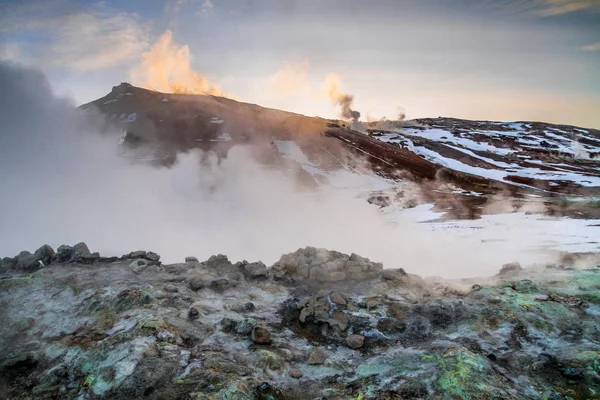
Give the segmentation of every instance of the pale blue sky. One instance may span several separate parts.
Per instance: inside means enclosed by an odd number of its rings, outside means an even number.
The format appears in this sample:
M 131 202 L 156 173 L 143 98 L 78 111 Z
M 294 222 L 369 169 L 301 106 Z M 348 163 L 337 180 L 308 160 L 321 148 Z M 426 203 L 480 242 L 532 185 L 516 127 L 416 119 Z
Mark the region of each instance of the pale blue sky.
M 141 57 L 168 28 L 173 32 L 173 46 L 189 45 L 192 68 L 224 91 L 246 101 L 313 115 L 337 118 L 337 109 L 325 98 L 320 97 L 320 88 L 327 74 L 334 73 L 341 77 L 341 90 L 355 95 L 355 107 L 366 117 L 394 117 L 400 105 L 410 117 L 436 116 L 440 115 L 474 119 L 539 120 L 600 128 L 600 0 L 284 0 L 247 0 L 97 1 L 46 0 L 42 1 L 0 1 L 0 57 L 37 66 L 47 74 L 55 91 L 72 96 L 79 104 L 106 94 L 114 84 L 131 80 L 131 70 L 140 63 Z M 281 74 L 294 77 L 294 87 L 279 91 Z

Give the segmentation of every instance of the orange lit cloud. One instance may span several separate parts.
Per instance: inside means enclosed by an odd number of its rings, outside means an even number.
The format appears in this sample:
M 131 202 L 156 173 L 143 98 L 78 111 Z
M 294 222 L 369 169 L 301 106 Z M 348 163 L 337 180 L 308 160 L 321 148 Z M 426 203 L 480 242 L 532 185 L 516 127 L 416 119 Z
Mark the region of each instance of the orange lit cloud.
M 230 97 L 234 97 L 224 93 L 219 86 L 213 85 L 203 76 L 192 69 L 190 49 L 187 45 L 181 46 L 173 42 L 172 31 L 166 30 L 147 52 L 143 53 L 141 63 L 131 70 L 132 84 L 161 92 L 191 94 L 204 94 Z

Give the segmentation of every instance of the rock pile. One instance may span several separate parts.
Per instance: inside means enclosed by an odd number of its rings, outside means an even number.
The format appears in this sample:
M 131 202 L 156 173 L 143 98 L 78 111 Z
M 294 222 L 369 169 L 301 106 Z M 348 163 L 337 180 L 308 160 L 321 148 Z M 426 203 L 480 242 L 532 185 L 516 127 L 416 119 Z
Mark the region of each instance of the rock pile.
M 307 279 L 312 281 L 325 282 L 331 282 L 349 280 L 365 281 L 364 280 L 376 279 L 380 276 L 383 269 L 383 264 L 376 262 L 371 262 L 368 258 L 364 258 L 354 253 L 349 256 L 339 252 L 311 247 L 307 247 L 285 255 L 273 266 L 272 274 L 274 278 L 279 279 L 286 277 L 291 277 L 297 279 Z
M 3 398 L 26 399 L 194 399 L 199 400 L 374 399 L 595 399 L 600 391 L 600 269 L 593 264 L 584 269 L 546 269 L 542 276 L 532 276 L 527 269 L 516 269 L 489 279 L 461 282 L 459 291 L 455 282 L 422 280 L 399 269 L 381 271 L 380 265 L 362 257 L 307 247 L 286 255 L 270 269 L 262 263 L 232 262 L 222 254 L 201 262 L 189 256 L 185 263 L 162 265 L 157 254 L 139 250 L 117 258 L 102 258 L 82 244 L 60 247 L 55 253 L 46 245 L 38 251 L 3 260 L 4 269 L 0 281 L 0 386 Z M 337 272 L 347 275 L 341 282 L 334 279 Z

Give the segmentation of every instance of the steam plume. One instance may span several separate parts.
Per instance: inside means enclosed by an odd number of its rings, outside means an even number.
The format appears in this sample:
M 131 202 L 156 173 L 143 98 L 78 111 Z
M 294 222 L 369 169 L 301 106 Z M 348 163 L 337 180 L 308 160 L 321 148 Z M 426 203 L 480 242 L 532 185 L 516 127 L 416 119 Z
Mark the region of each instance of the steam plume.
M 329 97 L 333 103 L 341 107 L 341 116 L 346 119 L 352 119 L 355 123 L 359 120 L 361 115 L 359 111 L 351 109 L 354 100 L 354 96 L 340 91 L 339 88 L 341 77 L 336 74 L 327 74 L 324 84 L 324 87 Z
M 203 76 L 192 69 L 190 49 L 187 45 L 180 46 L 173 42 L 172 32 L 168 30 L 162 34 L 149 51 L 143 54 L 141 62 L 131 72 L 131 77 L 133 84 L 162 92 L 192 94 L 206 94 L 230 97 L 221 90 L 219 86 L 213 85 Z

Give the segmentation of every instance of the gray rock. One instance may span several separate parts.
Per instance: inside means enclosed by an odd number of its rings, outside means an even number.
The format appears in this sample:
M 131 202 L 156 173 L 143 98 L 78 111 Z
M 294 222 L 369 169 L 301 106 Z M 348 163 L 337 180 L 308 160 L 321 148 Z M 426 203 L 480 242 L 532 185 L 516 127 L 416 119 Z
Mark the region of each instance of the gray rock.
M 381 271 L 381 279 L 391 281 L 399 279 L 403 276 L 407 275 L 405 271 L 401 268 L 399 269 L 385 269 Z
M 508 263 L 503 265 L 498 274 L 498 275 L 502 276 L 505 275 L 514 274 L 522 270 L 523 269 L 520 263 L 518 262 L 511 262 L 513 263 Z
M 290 377 L 297 379 L 300 379 L 303 375 L 302 371 L 300 369 L 296 368 L 295 368 L 290 371 Z
M 253 279 L 262 278 L 266 278 L 268 273 L 267 268 L 264 263 L 260 262 L 251 263 L 244 266 L 244 274 L 248 277 Z
M 28 272 L 33 272 L 37 270 L 43 266 L 41 263 L 39 258 L 27 251 L 23 251 L 17 256 L 16 269 L 21 270 Z
M 145 258 L 147 253 L 145 252 L 147 251 L 140 250 L 139 251 L 135 251 L 128 254 L 127 258 Z
M 268 345 L 272 343 L 272 341 L 270 333 L 266 328 L 259 326 L 255 326 L 252 330 L 251 334 L 251 338 L 253 342 L 257 344 Z
M 324 363 L 326 357 L 325 353 L 323 349 L 319 347 L 315 347 L 310 351 L 307 363 L 310 365 L 319 365 Z
M 207 267 L 212 268 L 216 268 L 231 267 L 232 265 L 227 256 L 220 254 L 211 256 L 207 261 L 203 262 Z
M 255 320 L 251 318 L 246 318 L 238 323 L 236 327 L 236 331 L 238 334 L 245 335 L 249 335 L 258 324 L 259 323 Z
M 209 275 L 202 275 L 195 277 L 190 280 L 190 288 L 195 291 L 206 288 L 211 287 L 215 279 L 213 276 Z
M 364 336 L 354 334 L 356 335 L 351 335 L 346 338 L 346 344 L 349 348 L 354 349 L 358 349 L 362 347 L 363 347 L 365 338 Z
M 170 293 L 177 293 L 179 290 L 177 286 L 171 285 L 167 285 L 164 287 L 164 291 Z
M 17 262 L 17 258 L 4 257 L 0 262 L 0 270 L 4 270 L 4 271 L 12 269 L 16 267 Z
M 376 271 L 369 271 L 371 272 L 351 273 L 347 276 L 351 279 L 359 281 L 363 281 L 375 279 L 379 277 L 380 276 L 380 272 Z
M 84 242 L 80 242 L 73 246 L 73 258 L 89 257 L 92 256 L 92 255 L 88 247 Z
M 153 252 L 147 252 L 146 257 L 148 260 L 157 262 L 158 261 L 160 260 L 160 255 L 157 254 Z
M 515 283 L 514 285 L 514 289 L 519 292 L 526 293 L 533 293 L 538 291 L 538 287 L 537 286 L 533 281 L 526 279 L 525 280 L 521 280 Z
M 333 292 L 332 294 L 331 292 L 330 298 L 333 303 L 337 305 L 341 305 L 345 306 L 347 303 L 346 298 L 341 294 L 337 292 Z
M 330 275 L 328 271 L 322 267 L 318 266 L 316 267 L 312 267 L 310 270 L 309 275 L 309 279 L 324 282 L 326 282 L 330 280 Z
M 130 263 L 129 267 L 131 268 L 134 273 L 138 274 L 143 271 L 147 266 L 148 268 L 148 263 L 146 260 L 142 259 L 137 259 Z
M 346 274 L 343 272 L 335 271 L 330 273 L 330 281 L 334 281 L 333 282 L 337 281 L 341 281 L 346 279 Z
M 187 256 L 189 257 L 185 257 L 185 262 L 188 263 L 199 263 L 199 261 L 197 257 L 191 256 Z
M 52 261 L 53 255 L 54 257 L 55 252 L 51 246 L 47 245 L 43 245 L 43 246 L 36 250 L 34 254 L 44 265 L 49 265 Z

